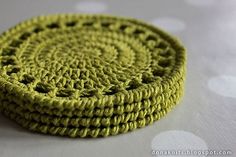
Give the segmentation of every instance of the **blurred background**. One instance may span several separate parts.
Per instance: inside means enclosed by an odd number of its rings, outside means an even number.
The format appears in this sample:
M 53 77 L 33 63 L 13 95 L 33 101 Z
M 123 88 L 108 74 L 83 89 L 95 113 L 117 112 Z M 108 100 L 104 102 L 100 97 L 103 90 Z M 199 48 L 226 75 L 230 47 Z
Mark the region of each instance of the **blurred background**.
M 152 153 L 155 150 L 178 150 L 182 149 L 199 150 L 205 150 L 226 151 L 231 152 L 225 155 L 221 154 L 215 154 L 215 156 L 235 156 L 236 150 L 236 62 L 236 0 L 230 0 L 133 0 L 98 0 L 94 1 L 86 0 L 42 0 L 38 1 L 26 0 L 0 0 L 0 31 L 1 33 L 23 20 L 39 15 L 59 13 L 79 13 L 108 14 L 136 18 L 162 28 L 180 39 L 187 48 L 187 77 L 185 95 L 183 101 L 178 105 L 168 115 L 152 125 L 145 128 L 125 134 L 112 137 L 95 139 L 71 139 L 31 133 L 23 129 L 13 122 L 0 115 L 0 156 L 5 157 L 56 156 L 84 157 L 99 156 L 105 157 L 116 156 L 121 156 L 128 157 L 132 156 L 141 157 L 158 156 Z

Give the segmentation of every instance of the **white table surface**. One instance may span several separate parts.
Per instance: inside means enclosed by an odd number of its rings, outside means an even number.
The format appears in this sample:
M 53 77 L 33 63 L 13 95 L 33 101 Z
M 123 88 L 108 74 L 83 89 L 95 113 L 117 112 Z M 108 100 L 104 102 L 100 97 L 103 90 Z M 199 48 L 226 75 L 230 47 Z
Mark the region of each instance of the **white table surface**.
M 82 13 L 98 13 L 132 17 L 157 25 L 165 29 L 181 39 L 188 50 L 187 78 L 185 95 L 183 101 L 172 111 L 168 115 L 152 125 L 129 133 L 106 138 L 92 139 L 83 139 L 79 138 L 73 139 L 40 134 L 29 132 L 0 114 L 0 157 L 62 157 L 66 156 L 71 157 L 89 157 L 94 156 L 109 157 L 113 156 L 120 157 L 145 157 L 152 156 L 152 150 L 169 149 L 209 149 L 218 151 L 223 150 L 230 150 L 232 156 L 236 156 L 236 0 L 134 0 L 79 1 L 73 0 L 0 0 L 0 33 L 21 21 L 36 15 L 44 14 L 65 12 Z

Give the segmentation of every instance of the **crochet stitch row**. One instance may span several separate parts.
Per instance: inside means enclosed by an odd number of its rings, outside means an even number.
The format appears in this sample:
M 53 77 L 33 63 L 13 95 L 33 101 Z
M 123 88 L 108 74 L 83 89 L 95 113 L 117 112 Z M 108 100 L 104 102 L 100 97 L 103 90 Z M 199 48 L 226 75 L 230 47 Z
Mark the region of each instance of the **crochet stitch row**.
M 114 135 L 127 132 L 148 125 L 161 118 L 179 102 L 183 94 L 184 89 L 186 58 L 186 51 L 179 41 L 167 33 L 155 27 L 134 19 L 100 15 L 59 14 L 57 15 L 39 16 L 23 22 L 3 33 L 0 38 L 0 111 L 5 115 L 14 120 L 22 126 L 33 131 L 56 135 L 75 137 L 96 137 Z

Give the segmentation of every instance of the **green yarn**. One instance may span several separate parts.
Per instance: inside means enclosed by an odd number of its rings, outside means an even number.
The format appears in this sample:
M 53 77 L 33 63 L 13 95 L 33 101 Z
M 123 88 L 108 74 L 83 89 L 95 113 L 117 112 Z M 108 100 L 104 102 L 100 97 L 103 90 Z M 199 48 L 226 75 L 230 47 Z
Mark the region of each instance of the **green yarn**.
M 6 116 L 14 120 L 22 126 L 33 131 L 49 134 L 74 137 L 96 137 L 114 135 L 127 132 L 148 125 L 161 118 L 179 102 L 183 94 L 185 76 L 186 56 L 184 47 L 174 38 L 158 28 L 133 19 L 100 15 L 61 14 L 57 15 L 42 16 L 23 22 L 3 33 L 0 37 L 0 110 Z

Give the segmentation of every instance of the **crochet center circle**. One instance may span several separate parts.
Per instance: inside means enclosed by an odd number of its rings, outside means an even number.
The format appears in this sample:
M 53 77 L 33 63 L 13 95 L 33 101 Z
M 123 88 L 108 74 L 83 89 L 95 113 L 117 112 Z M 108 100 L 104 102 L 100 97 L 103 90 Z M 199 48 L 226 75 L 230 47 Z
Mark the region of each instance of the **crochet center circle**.
M 0 111 L 24 127 L 37 132 L 74 137 L 93 137 L 115 135 L 146 126 L 166 114 L 174 105 L 178 103 L 183 93 L 183 87 L 185 72 L 185 49 L 176 39 L 159 29 L 134 19 L 97 15 L 62 14 L 37 17 L 21 23 L 0 35 L 0 98 L 1 102 Z

